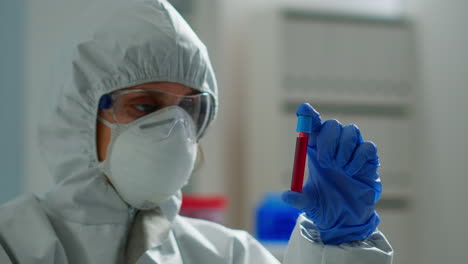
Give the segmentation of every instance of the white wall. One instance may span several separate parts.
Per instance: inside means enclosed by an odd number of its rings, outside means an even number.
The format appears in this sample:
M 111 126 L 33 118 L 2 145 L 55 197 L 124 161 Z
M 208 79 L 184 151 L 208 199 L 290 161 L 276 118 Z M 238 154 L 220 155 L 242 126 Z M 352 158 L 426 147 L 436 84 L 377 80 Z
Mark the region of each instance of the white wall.
M 1 126 L 0 139 L 0 204 L 10 200 L 18 195 L 23 180 L 22 159 L 22 155 L 23 131 L 22 126 L 23 104 L 23 46 L 24 2 L 20 0 L 18 1 L 0 1 L 0 97 L 3 101 L 0 105 L 0 122 Z
M 420 162 L 414 165 L 420 170 L 414 181 L 415 213 L 413 220 L 413 227 L 417 232 L 414 243 L 415 255 L 418 259 L 415 263 L 466 263 L 468 248 L 467 238 L 468 208 L 468 141 L 466 137 L 468 133 L 468 108 L 466 102 L 468 98 L 468 33 L 468 20 L 466 14 L 468 2 L 463 0 L 444 1 L 428 0 L 413 0 L 408 2 L 406 8 L 417 24 L 420 53 L 420 84 L 419 97 L 420 97 L 418 130 L 420 134 L 419 142 L 421 150 L 419 154 Z
M 47 0 L 40 1 L 32 0 L 26 1 L 25 22 L 25 84 L 24 103 L 25 107 L 24 116 L 25 141 L 24 146 L 25 181 L 24 182 L 23 191 L 28 192 L 32 192 L 40 195 L 47 191 L 52 184 L 52 179 L 45 165 L 45 161 L 41 156 L 38 149 L 37 134 L 37 125 L 48 106 L 57 95 L 50 95 L 52 69 L 54 64 L 57 59 L 57 53 L 61 42 L 60 37 L 66 29 L 67 24 L 74 16 L 82 11 L 92 0 L 69 1 Z

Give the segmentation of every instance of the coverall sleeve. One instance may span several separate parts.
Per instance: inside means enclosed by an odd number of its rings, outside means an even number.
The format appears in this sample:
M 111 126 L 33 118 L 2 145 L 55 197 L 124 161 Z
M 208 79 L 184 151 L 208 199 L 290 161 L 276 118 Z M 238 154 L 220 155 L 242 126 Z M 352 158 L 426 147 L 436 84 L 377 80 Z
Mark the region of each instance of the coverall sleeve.
M 0 244 L 0 263 L 5 264 L 12 264 L 11 260 L 10 259 L 6 253 L 3 247 Z
M 245 238 L 247 241 L 245 245 L 243 250 L 236 249 L 234 250 L 235 254 L 233 263 L 238 264 L 263 263 L 267 264 L 280 264 L 280 262 L 265 248 L 254 238 L 247 234 Z
M 321 242 L 319 233 L 312 221 L 301 215 L 298 219 L 296 226 L 291 236 L 286 253 L 283 264 L 296 264 L 300 263 L 321 264 L 349 264 L 353 263 L 370 264 L 392 264 L 393 250 L 383 234 L 377 231 L 364 241 L 356 241 L 339 245 L 340 246 L 325 245 Z

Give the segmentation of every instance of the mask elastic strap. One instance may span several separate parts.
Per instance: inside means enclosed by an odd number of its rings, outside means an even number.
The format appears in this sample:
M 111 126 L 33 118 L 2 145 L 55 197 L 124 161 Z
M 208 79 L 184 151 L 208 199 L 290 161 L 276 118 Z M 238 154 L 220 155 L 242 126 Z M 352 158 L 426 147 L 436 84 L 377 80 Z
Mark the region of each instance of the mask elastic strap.
M 99 121 L 101 122 L 110 128 L 112 128 L 114 125 L 108 121 L 99 116 L 97 117 L 98 121 Z

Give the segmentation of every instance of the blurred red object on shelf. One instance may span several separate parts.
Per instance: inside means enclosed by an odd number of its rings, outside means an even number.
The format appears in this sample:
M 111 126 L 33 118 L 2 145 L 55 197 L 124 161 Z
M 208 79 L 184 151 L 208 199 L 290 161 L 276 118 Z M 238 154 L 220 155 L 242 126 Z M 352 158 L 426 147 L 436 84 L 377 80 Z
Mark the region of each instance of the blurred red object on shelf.
M 180 215 L 188 217 L 197 218 L 219 223 L 221 224 L 225 224 L 225 211 L 227 207 L 227 200 L 225 196 L 221 195 L 197 194 L 189 193 L 191 194 L 183 194 L 182 199 L 182 204 L 181 208 Z

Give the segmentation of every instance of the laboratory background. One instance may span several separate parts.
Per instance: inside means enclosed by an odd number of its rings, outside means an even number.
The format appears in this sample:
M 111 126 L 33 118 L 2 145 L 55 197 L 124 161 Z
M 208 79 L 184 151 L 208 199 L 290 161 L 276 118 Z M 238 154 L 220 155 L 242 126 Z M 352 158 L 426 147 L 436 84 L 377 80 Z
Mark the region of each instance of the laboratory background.
M 208 200 L 192 200 L 187 211 L 203 217 L 215 212 L 214 219 L 230 227 L 248 230 L 277 255 L 281 256 L 285 243 L 259 233 L 268 218 L 279 219 L 290 212 L 275 199 L 275 193 L 288 189 L 290 184 L 295 142 L 296 106 L 307 101 L 320 112 L 323 119 L 337 119 L 343 123 L 356 123 L 365 137 L 378 145 L 381 164 L 380 174 L 384 190 L 376 208 L 382 219 L 380 227 L 395 249 L 394 264 L 423 263 L 427 264 L 466 263 L 468 248 L 468 139 L 468 53 L 468 2 L 464 0 L 236 0 L 175 0 L 170 1 L 186 19 L 208 48 L 219 83 L 220 107 L 217 120 L 210 128 L 201 143 L 204 151 L 204 163 L 184 190 L 187 196 L 202 197 Z M 28 191 L 42 196 L 53 184 L 38 148 L 36 125 L 58 95 L 50 88 L 53 81 L 54 67 L 67 26 L 95 0 L 0 0 L 0 9 L 0 205 Z

